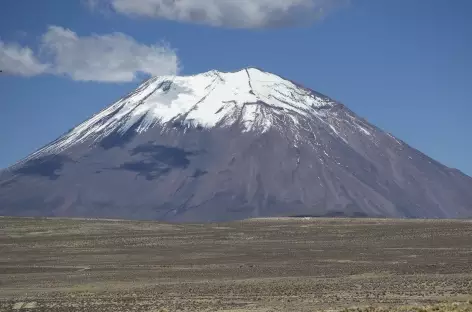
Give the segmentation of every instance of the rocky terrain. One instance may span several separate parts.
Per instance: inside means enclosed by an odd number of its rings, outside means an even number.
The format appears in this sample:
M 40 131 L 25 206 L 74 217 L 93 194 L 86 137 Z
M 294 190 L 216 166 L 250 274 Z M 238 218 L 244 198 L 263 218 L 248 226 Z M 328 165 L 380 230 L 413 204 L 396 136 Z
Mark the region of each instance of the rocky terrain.
M 304 311 L 341 310 L 348 308 L 352 311 L 384 311 L 389 308 L 401 311 L 471 311 L 467 301 L 472 298 L 472 223 L 468 221 L 447 221 L 360 219 L 263 219 L 215 224 L 172 224 L 134 221 L 0 218 L 0 311 L 55 311 L 59 312 L 120 311 Z

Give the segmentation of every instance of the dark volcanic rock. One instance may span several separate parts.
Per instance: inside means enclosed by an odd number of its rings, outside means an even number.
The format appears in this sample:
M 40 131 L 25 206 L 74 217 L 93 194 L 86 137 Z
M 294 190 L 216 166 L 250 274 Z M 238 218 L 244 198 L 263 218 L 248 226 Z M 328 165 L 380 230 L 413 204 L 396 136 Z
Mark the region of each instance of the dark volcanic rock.
M 0 214 L 19 216 L 51 216 L 150 219 L 174 221 L 219 221 L 257 217 L 284 216 L 325 216 L 435 218 L 460 218 L 472 216 L 472 179 L 458 171 L 444 166 L 360 118 L 344 106 L 320 94 L 268 73 L 252 68 L 235 73 L 212 72 L 189 77 L 162 77 L 149 80 L 132 93 L 19 163 L 0 173 Z

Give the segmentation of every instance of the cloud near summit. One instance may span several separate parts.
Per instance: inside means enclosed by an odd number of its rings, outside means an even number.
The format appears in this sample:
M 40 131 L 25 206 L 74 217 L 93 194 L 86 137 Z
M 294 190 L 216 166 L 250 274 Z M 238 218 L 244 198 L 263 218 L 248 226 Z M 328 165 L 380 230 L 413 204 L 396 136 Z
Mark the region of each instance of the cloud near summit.
M 143 44 L 122 33 L 115 33 L 102 35 L 94 34 L 87 36 L 80 36 L 71 30 L 57 26 L 50 26 L 42 36 L 40 46 L 34 50 L 29 47 L 23 47 L 16 43 L 7 43 L 0 41 L 0 67 L 8 74 L 20 76 L 33 76 L 43 74 L 49 74 L 68 77 L 77 81 L 122 82 L 133 81 L 139 74 L 152 75 L 172 75 L 178 73 L 180 65 L 179 60 L 175 52 L 166 44 L 161 43 L 152 45 Z
M 107 7 L 118 13 L 128 15 L 200 24 L 232 28 L 244 28 L 248 29 L 259 28 L 284 27 L 313 22 L 321 18 L 333 9 L 348 2 L 350 0 L 139 0 L 87 0 L 88 5 L 92 8 Z

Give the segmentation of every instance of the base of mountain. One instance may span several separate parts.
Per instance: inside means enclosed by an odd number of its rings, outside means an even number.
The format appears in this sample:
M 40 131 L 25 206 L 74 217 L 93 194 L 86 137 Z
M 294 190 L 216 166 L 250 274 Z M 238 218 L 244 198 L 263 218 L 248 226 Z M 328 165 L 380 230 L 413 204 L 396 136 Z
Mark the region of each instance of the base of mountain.
M 364 306 L 344 308 L 333 308 L 325 310 L 312 309 L 309 311 L 318 312 L 472 312 L 472 300 L 464 302 L 446 302 L 428 305 L 404 305 L 396 306 L 392 305 L 388 306 Z M 62 311 L 60 305 L 54 305 L 55 309 L 45 310 L 40 308 L 37 302 L 33 301 L 27 302 L 18 302 L 10 303 L 0 302 L 0 311 L 16 311 L 20 310 L 29 311 Z M 211 311 L 234 312 L 259 312 L 280 311 L 275 309 L 255 308 L 234 308 L 236 309 L 214 310 L 193 310 L 196 311 Z M 115 306 L 116 311 L 122 312 L 129 311 L 139 311 L 139 304 L 136 306 L 129 305 L 126 307 L 121 307 Z M 187 311 L 185 310 L 175 310 L 162 307 L 160 308 L 152 308 L 147 312 L 160 312 Z M 87 305 L 83 305 L 79 311 L 108 311 L 96 306 L 95 308 L 87 309 Z M 65 306 L 69 312 L 70 307 L 74 306 L 78 307 L 78 305 L 72 303 Z M 303 311 L 301 310 L 289 309 L 283 311 Z
M 137 221 L 67 219 L 0 218 L 0 311 L 108 312 L 209 311 L 244 312 L 294 311 L 385 312 L 472 311 L 472 222 L 464 220 L 419 220 L 299 218 L 260 219 L 218 224 L 173 224 Z

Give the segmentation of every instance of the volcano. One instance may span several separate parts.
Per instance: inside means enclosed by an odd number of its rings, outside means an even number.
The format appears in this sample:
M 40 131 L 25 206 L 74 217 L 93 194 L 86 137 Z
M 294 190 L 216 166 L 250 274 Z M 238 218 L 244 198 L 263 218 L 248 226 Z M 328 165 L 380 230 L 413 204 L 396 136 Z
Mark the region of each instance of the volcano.
M 228 73 L 216 71 L 190 76 L 166 76 L 151 78 L 134 91 L 41 149 L 0 173 L 0 214 L 14 216 L 41 216 L 146 219 L 180 222 L 209 222 L 261 217 L 294 216 L 331 216 L 429 218 L 466 218 L 472 216 L 472 179 L 457 170 L 446 167 L 358 116 L 341 103 L 289 80 L 255 68 L 249 68 Z

